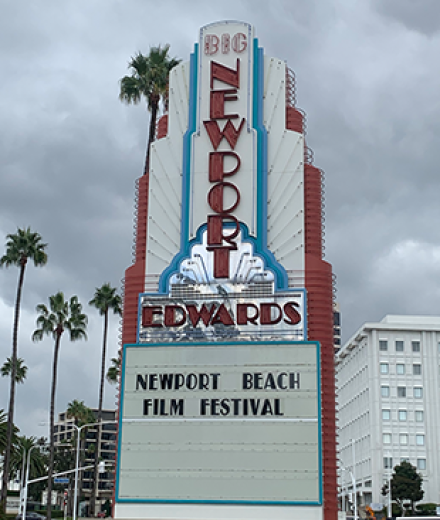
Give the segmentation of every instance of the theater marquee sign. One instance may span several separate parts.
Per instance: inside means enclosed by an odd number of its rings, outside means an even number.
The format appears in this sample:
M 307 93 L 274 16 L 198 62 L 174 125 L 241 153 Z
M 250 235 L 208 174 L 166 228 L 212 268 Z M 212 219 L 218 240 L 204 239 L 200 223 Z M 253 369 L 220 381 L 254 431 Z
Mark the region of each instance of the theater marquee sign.
M 214 343 L 172 346 L 161 343 L 147 348 L 127 347 L 124 352 L 123 408 L 118 497 L 120 501 L 141 500 L 152 502 L 256 503 L 264 505 L 304 503 L 320 504 L 319 409 L 318 352 L 317 343 Z
M 115 517 L 120 518 L 287 519 L 322 520 L 321 423 L 319 344 L 307 341 L 307 293 L 294 277 L 304 272 L 303 135 L 285 130 L 285 63 L 265 56 L 250 25 L 238 22 L 223 22 L 203 27 L 189 64 L 180 64 L 171 74 L 167 137 L 152 145 L 149 193 L 148 235 L 146 242 L 146 280 L 157 280 L 157 287 L 139 295 L 137 345 L 124 345 L 123 352 Z M 179 503 L 179 509 L 168 509 Z

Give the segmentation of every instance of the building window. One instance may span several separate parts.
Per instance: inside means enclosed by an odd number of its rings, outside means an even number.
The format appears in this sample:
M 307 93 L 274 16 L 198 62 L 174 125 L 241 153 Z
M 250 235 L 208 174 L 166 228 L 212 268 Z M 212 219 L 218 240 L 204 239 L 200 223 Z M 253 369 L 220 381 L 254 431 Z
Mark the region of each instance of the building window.
M 384 469 L 392 469 L 393 466 L 392 461 L 392 457 L 384 457 Z
M 389 397 L 390 393 L 390 391 L 389 386 L 381 386 L 381 396 L 384 397 Z
M 403 445 L 407 445 L 408 443 L 408 434 L 399 434 L 399 444 Z
M 388 374 L 389 372 L 389 367 L 388 363 L 380 363 L 380 373 L 383 374 Z
M 399 410 L 398 414 L 399 420 L 400 421 L 406 421 L 407 419 L 407 411 L 405 410 Z
M 383 409 L 382 412 L 382 419 L 385 421 L 389 421 L 390 419 L 390 410 L 388 409 Z
M 422 411 L 417 410 L 416 412 L 415 410 L 415 421 L 418 422 L 423 422 L 424 418 L 424 412 Z
M 403 364 L 396 364 L 396 374 L 401 375 L 405 374 L 405 365 Z
M 392 435 L 389 433 L 384 433 L 383 436 L 383 444 L 391 444 Z
M 402 340 L 396 340 L 395 343 L 395 348 L 396 352 L 403 352 L 404 350 L 404 341 Z
M 413 375 L 421 375 L 421 364 L 413 364 Z
M 414 387 L 413 392 L 414 398 L 423 398 L 423 388 L 421 387 Z
M 401 457 L 400 460 L 401 464 L 403 462 L 410 462 L 409 458 L 407 457 Z
M 387 351 L 388 349 L 388 341 L 386 340 L 379 340 L 379 350 L 382 351 Z
M 397 396 L 400 397 L 406 397 L 406 387 L 400 386 L 398 386 L 397 389 Z
M 417 469 L 420 470 L 426 470 L 426 459 L 422 458 L 418 459 L 417 460 Z
M 422 434 L 417 434 L 416 437 L 416 445 L 417 445 L 421 446 L 425 444 L 425 436 Z
M 420 345 L 420 341 L 412 341 L 412 351 L 415 352 L 420 352 L 421 350 Z

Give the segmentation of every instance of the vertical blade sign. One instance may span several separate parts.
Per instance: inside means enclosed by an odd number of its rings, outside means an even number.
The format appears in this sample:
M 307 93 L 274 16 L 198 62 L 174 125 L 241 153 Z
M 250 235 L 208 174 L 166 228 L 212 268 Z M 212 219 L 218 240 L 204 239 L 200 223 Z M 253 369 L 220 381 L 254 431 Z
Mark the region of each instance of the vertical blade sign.
M 238 154 L 234 151 L 245 122 L 245 117 L 235 124 L 231 121 L 240 118 L 239 114 L 230 113 L 225 103 L 237 101 L 240 87 L 240 59 L 237 59 L 235 70 L 219 63 L 211 61 L 210 78 L 210 119 L 203 122 L 214 151 L 209 153 L 209 182 L 213 184 L 208 193 L 208 205 L 215 212 L 207 217 L 207 250 L 213 252 L 215 278 L 229 278 L 229 254 L 231 250 L 237 250 L 237 245 L 234 239 L 239 235 L 239 223 L 237 219 L 232 213 L 240 203 L 240 192 L 236 185 L 224 178 L 232 178 L 240 170 L 241 160 Z M 231 190 L 234 198 L 233 203 L 225 207 L 225 190 Z M 235 160 L 235 166 L 226 172 L 224 166 L 226 156 Z M 224 139 L 228 143 L 230 150 L 217 150 Z M 218 121 L 226 121 L 221 131 Z M 225 223 L 229 223 L 228 231 L 225 235 Z M 214 81 L 220 82 L 222 88 L 214 88 L 218 85 Z M 233 88 L 224 88 L 226 85 Z

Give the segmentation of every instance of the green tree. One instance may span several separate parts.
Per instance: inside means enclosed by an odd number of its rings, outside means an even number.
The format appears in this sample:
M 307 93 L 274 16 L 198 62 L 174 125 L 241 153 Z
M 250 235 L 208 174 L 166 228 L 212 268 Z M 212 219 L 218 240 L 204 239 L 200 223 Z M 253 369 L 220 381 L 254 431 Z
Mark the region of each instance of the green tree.
M 112 364 L 108 369 L 106 376 L 107 381 L 111 384 L 116 384 L 118 381 L 119 376 L 120 372 L 120 358 L 112 358 L 111 361 Z
M 100 437 L 100 423 L 102 419 L 102 408 L 104 388 L 105 369 L 108 328 L 108 317 L 109 311 L 113 311 L 113 314 L 121 315 L 122 311 L 122 299 L 116 292 L 116 288 L 111 287 L 109 283 L 105 283 L 100 288 L 96 288 L 94 298 L 88 303 L 97 308 L 100 314 L 104 318 L 103 329 L 103 337 L 100 380 L 99 397 L 97 419 L 97 440 L 94 458 L 94 473 L 93 486 L 91 496 L 89 514 L 95 516 L 95 503 L 98 484 L 99 441 Z
M 49 297 L 49 306 L 50 310 L 43 304 L 39 304 L 36 309 L 39 314 L 36 322 L 38 327 L 34 332 L 32 336 L 33 341 L 41 341 L 45 335 L 52 335 L 55 341 L 54 349 L 50 407 L 50 449 L 48 474 L 47 519 L 51 520 L 51 511 L 52 479 L 54 464 L 54 420 L 59 348 L 62 335 L 66 329 L 69 333 L 71 341 L 86 339 L 87 316 L 82 313 L 82 306 L 79 302 L 77 296 L 72 296 L 70 301 L 66 301 L 62 292 Z
M 30 449 L 32 448 L 30 455 L 29 478 L 31 479 L 39 477 L 44 475 L 47 467 L 47 455 L 44 444 L 45 444 L 45 439 L 43 439 L 43 445 L 41 439 L 33 436 L 29 437 L 19 435 L 14 443 L 14 448 L 11 455 L 10 472 L 9 478 L 16 478 L 20 472 L 22 485 L 24 485 L 24 480 L 23 455 L 27 458 Z
M 28 367 L 24 364 L 24 360 L 21 358 L 17 358 L 16 363 L 16 367 L 15 374 L 16 383 L 24 383 L 25 378 L 26 379 Z M 11 359 L 9 356 L 0 369 L 1 376 L 10 376 L 12 372 L 12 364 Z
M 13 420 L 15 404 L 16 362 L 18 355 L 18 332 L 20 311 L 23 285 L 26 266 L 29 259 L 33 260 L 35 266 L 42 266 L 46 264 L 47 260 L 47 255 L 45 251 L 47 244 L 42 243 L 42 238 L 38 233 L 34 232 L 29 227 L 26 229 L 17 228 L 17 234 L 7 234 L 6 252 L 0 259 L 0 267 L 8 267 L 13 265 L 19 267 L 19 276 L 16 295 L 13 328 L 12 353 L 11 358 L 12 364 L 7 429 L 7 442 L 4 454 L 2 485 L 0 504 L 0 512 L 6 513 L 6 501 L 13 432 Z
M 0 409 L 0 455 L 3 455 L 6 449 L 7 443 L 7 417 L 4 410 Z M 17 438 L 17 434 L 19 430 L 14 424 L 13 430 L 12 441 L 12 446 L 14 446 Z
M 95 421 L 95 416 L 92 410 L 84 404 L 84 401 L 79 401 L 75 399 L 72 402 L 68 403 L 67 412 L 66 411 L 67 418 L 73 418 L 76 426 L 80 427 L 86 424 L 93 424 Z
M 137 104 L 141 101 L 142 97 L 146 98 L 148 109 L 151 113 L 144 174 L 149 171 L 150 153 L 150 146 L 155 138 L 156 123 L 160 100 L 164 100 L 166 106 L 167 104 L 168 82 L 169 74 L 172 68 L 179 64 L 180 60 L 168 57 L 169 45 L 163 46 L 151 47 L 148 55 L 144 55 L 139 52 L 130 60 L 128 67 L 131 71 L 131 75 L 123 77 L 120 81 L 120 93 L 119 98 L 128 104 L 132 103 Z
M 404 501 L 409 501 L 411 504 L 411 509 L 414 514 L 414 504 L 422 499 L 424 495 L 424 492 L 422 488 L 423 478 L 409 462 L 404 461 L 399 465 L 394 467 L 394 472 L 391 481 L 391 489 L 392 499 L 396 501 L 405 515 Z
M 55 447 L 54 462 L 54 469 L 55 473 L 59 473 L 68 471 L 75 467 L 76 445 L 75 434 L 73 433 L 71 440 L 63 440 Z M 73 484 L 73 474 L 64 475 L 69 478 L 67 508 L 67 516 L 72 516 L 72 508 L 73 498 L 72 494 Z M 58 491 L 64 491 L 65 487 L 65 484 L 54 484 L 54 488 Z

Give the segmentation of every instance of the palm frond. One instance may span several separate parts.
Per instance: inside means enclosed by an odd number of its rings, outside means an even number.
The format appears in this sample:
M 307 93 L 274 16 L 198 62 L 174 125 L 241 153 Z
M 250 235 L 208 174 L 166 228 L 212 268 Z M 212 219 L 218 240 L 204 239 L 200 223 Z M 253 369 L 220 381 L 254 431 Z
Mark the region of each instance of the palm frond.
M 0 266 L 7 266 L 25 264 L 28 258 L 32 259 L 35 266 L 43 266 L 47 261 L 47 255 L 45 251 L 47 244 L 43 243 L 41 235 L 39 233 L 31 231 L 30 227 L 23 229 L 18 228 L 16 234 L 7 234 L 6 254 L 0 258 Z
M 32 337 L 32 341 L 37 342 L 35 341 L 40 341 L 43 339 L 44 333 L 43 329 L 37 329 L 33 332 Z

